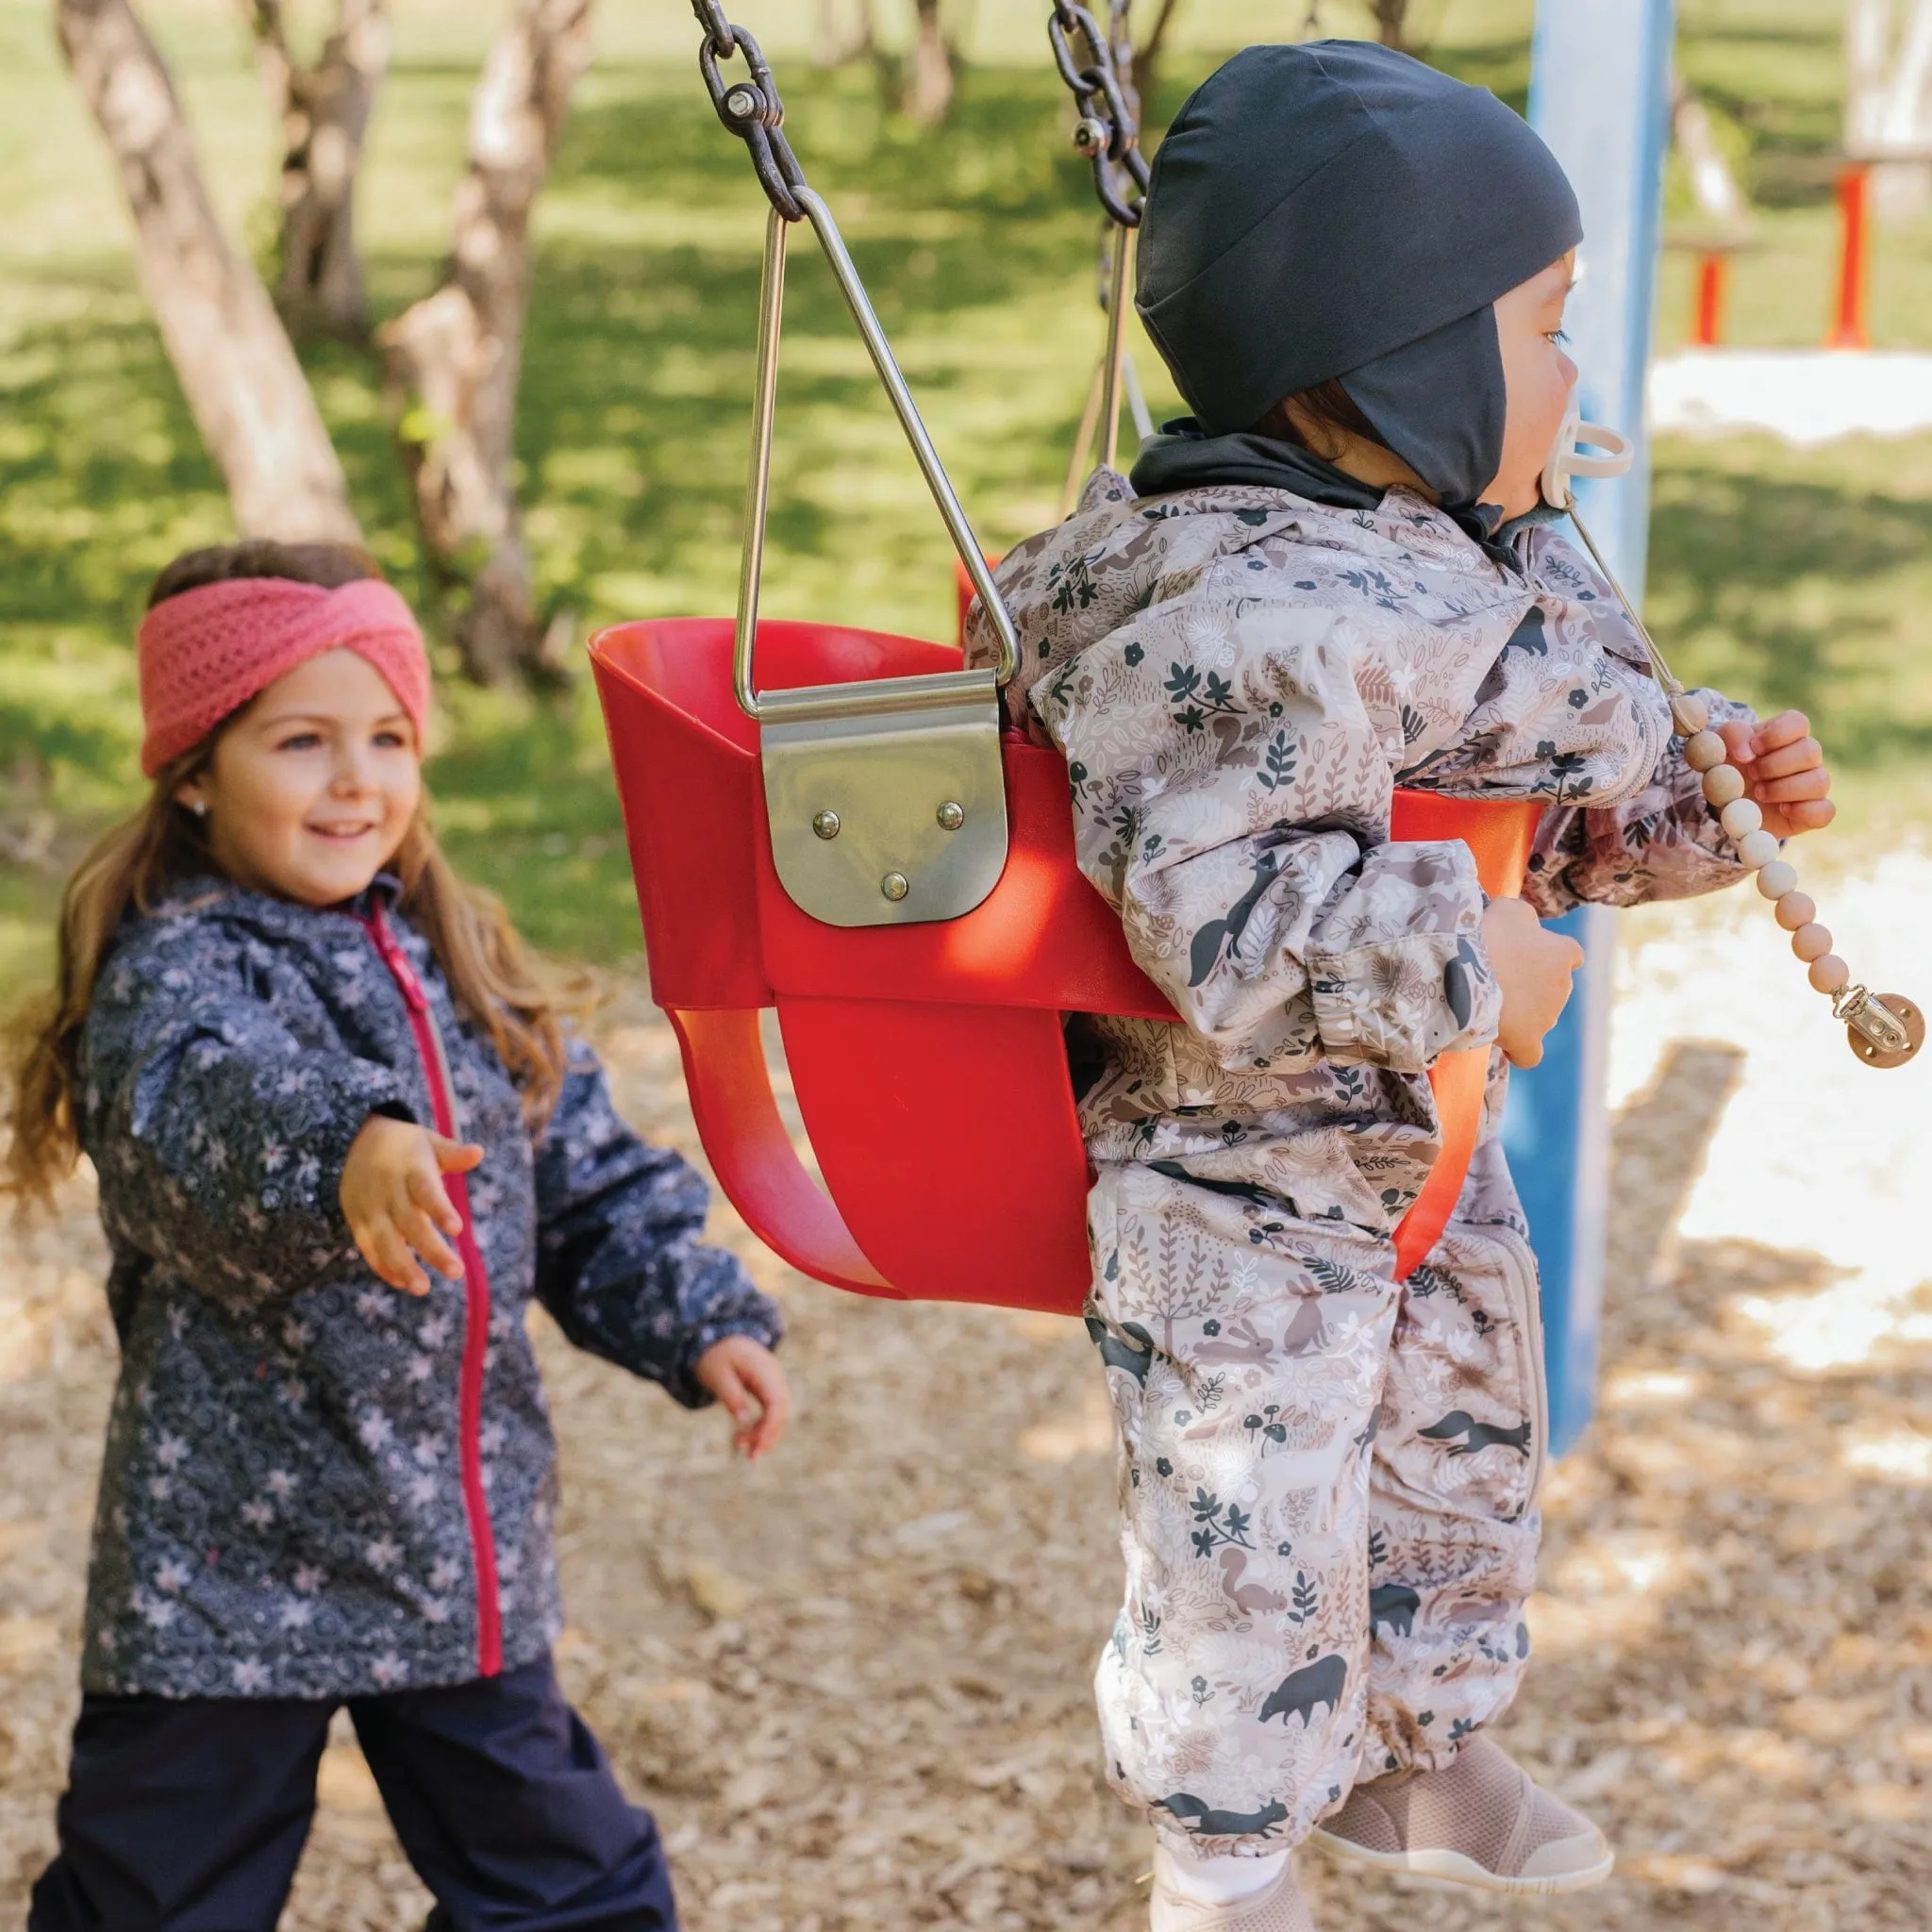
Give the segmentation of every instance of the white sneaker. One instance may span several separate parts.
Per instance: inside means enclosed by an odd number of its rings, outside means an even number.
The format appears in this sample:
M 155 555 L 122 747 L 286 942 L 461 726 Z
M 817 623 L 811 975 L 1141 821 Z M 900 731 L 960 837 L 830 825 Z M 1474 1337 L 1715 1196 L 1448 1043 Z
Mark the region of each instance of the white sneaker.
M 1154 1888 L 1150 1903 L 1150 1932 L 1314 1932 L 1312 1922 L 1295 1882 L 1292 1865 L 1285 1867 L 1275 1881 L 1261 1891 L 1231 1903 L 1208 1904 L 1178 1890 L 1164 1869 L 1166 1861 L 1157 1857 Z
M 1312 1837 L 1336 1856 L 1379 1869 L 1516 1895 L 1566 1893 L 1591 1888 L 1608 1876 L 1615 1861 L 1611 1848 L 1598 1828 L 1540 1787 L 1500 1748 L 1480 1736 L 1469 1740 L 1451 1765 L 1438 1771 L 1403 1774 L 1357 1786 L 1344 1805 Z

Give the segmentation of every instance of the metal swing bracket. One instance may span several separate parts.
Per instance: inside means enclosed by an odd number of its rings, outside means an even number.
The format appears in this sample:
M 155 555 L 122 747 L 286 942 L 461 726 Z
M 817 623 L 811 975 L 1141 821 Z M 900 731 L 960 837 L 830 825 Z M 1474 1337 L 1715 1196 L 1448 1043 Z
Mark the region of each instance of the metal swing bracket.
M 1000 744 L 1000 691 L 1017 665 L 1017 638 L 972 530 L 914 404 L 831 213 L 815 191 L 792 181 L 790 194 L 817 237 L 948 531 L 1000 640 L 999 668 L 761 691 L 756 688 L 755 657 L 782 319 L 788 222 L 775 204 L 768 218 L 762 276 L 753 442 L 735 639 L 734 683 L 738 703 L 759 725 L 763 779 L 774 866 L 786 893 L 809 916 L 841 928 L 912 924 L 956 919 L 980 904 L 997 884 L 1008 859 L 1008 825 Z
M 991 671 L 765 693 L 760 705 L 763 775 L 774 865 L 789 896 L 813 918 L 846 928 L 956 919 L 980 904 L 996 886 L 1008 860 L 1008 828 L 999 735 L 997 687 Z

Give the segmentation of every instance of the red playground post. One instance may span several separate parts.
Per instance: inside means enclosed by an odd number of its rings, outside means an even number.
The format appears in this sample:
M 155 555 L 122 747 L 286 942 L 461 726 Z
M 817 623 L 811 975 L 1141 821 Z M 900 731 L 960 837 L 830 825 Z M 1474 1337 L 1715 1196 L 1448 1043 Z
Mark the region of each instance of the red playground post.
M 1728 259 L 1724 253 L 1713 250 L 1703 253 L 1700 258 L 1691 344 L 1704 348 L 1718 346 L 1721 341 Z
M 1826 339 L 1827 347 L 1862 350 L 1871 347 L 1866 325 L 1867 218 L 1867 186 L 1869 163 L 1849 159 L 1839 176 L 1838 191 L 1841 235 L 1836 326 Z

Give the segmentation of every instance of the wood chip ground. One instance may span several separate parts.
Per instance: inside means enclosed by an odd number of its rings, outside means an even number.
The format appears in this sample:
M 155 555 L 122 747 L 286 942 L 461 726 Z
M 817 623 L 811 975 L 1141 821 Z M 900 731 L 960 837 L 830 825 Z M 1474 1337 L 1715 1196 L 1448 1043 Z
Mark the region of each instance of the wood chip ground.
M 563 1451 L 562 1559 L 570 1621 L 560 1671 L 631 1789 L 662 1821 L 692 1932 L 857 1932 L 924 1925 L 1123 1932 L 1143 1924 L 1148 1840 L 1099 1782 L 1087 1680 L 1117 1591 L 1105 1402 L 1090 1347 L 1074 1323 L 999 1311 L 866 1303 L 790 1275 L 721 1210 L 716 1226 L 788 1307 L 800 1421 L 782 1455 L 748 1473 L 731 1461 L 718 1416 L 689 1417 L 626 1377 L 541 1336 Z M 1544 1586 L 1531 1615 L 1540 1656 L 1502 1740 L 1612 1834 L 1621 1863 L 1610 1884 L 1580 1898 L 1524 1907 L 1341 1874 L 1309 1853 L 1304 1877 L 1324 1932 L 1465 1932 L 1538 1924 L 1559 1928 L 1921 1932 L 1932 1919 L 1932 1455 L 1924 1348 L 1903 1343 L 1824 1375 L 1787 1368 L 1740 1304 L 1816 1289 L 1824 1263 L 1742 1242 L 1680 1243 L 1673 1228 L 1739 1063 L 1735 1048 L 1677 1044 L 1619 1115 L 1604 1399 L 1593 1432 L 1550 1480 Z M 0 1923 L 20 1924 L 30 1879 L 47 1855 L 71 1720 L 83 1566 L 113 1354 L 99 1289 L 105 1251 L 79 1183 L 56 1222 L 0 1246 Z M 354 1742 L 338 1728 L 285 1932 L 414 1932 L 429 1904 L 397 1850 Z M 644 1129 L 693 1149 L 671 1038 L 637 989 L 619 992 L 601 1029 L 624 1105 Z

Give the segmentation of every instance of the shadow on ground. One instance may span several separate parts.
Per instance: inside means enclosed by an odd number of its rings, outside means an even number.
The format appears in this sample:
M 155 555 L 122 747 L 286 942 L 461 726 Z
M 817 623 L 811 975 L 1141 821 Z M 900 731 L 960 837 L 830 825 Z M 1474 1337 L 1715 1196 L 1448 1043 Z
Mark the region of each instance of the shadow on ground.
M 1106 1402 L 1083 1335 L 1060 1319 L 866 1302 L 805 1284 L 760 1253 L 724 1211 L 718 1227 L 788 1305 L 802 1421 L 784 1455 L 748 1474 L 730 1465 L 715 1417 L 687 1418 L 641 1385 L 541 1337 L 564 1457 L 563 1567 L 571 1625 L 558 1650 L 568 1685 L 670 1837 L 693 1932 L 842 1932 L 916 1925 L 1126 1932 L 1141 1924 L 1146 1843 L 1099 1782 L 1087 1682 L 1115 1591 Z M 1381 1932 L 1499 1932 L 1507 1926 L 1728 1932 L 1744 1911 L 1766 1932 L 1923 1927 L 1932 1751 L 1932 1623 L 1924 1612 L 1932 1512 L 1932 1440 L 1921 1434 L 1928 1364 L 1907 1350 L 1821 1378 L 1785 1368 L 1740 1303 L 1811 1292 L 1828 1277 L 1823 1262 L 1740 1244 L 1679 1245 L 1672 1227 L 1737 1067 L 1734 1053 L 1680 1043 L 1619 1119 L 1605 1394 L 1601 1420 L 1549 1483 L 1545 1586 L 1531 1613 L 1540 1657 L 1506 1736 L 1524 1759 L 1607 1824 L 1621 1850 L 1619 1874 L 1600 1892 L 1524 1909 L 1353 1878 L 1305 1861 L 1320 1924 Z M 0 1262 L 0 1916 L 16 1916 L 48 1837 L 72 1698 L 81 1566 L 112 1357 L 99 1300 L 100 1244 L 79 1188 L 60 1222 Z M 321 1810 L 286 1932 L 392 1932 L 427 1905 L 395 1848 L 363 1764 L 344 1735 L 325 1759 Z M 671 1035 L 633 985 L 606 1014 L 603 1036 L 624 1107 L 647 1131 L 692 1147 Z

